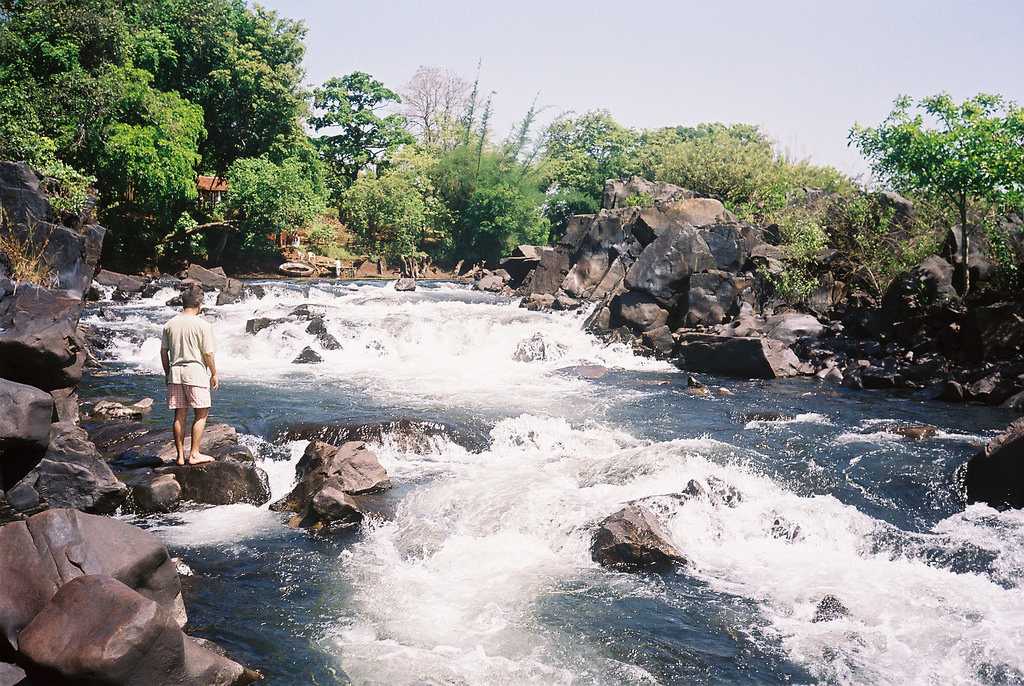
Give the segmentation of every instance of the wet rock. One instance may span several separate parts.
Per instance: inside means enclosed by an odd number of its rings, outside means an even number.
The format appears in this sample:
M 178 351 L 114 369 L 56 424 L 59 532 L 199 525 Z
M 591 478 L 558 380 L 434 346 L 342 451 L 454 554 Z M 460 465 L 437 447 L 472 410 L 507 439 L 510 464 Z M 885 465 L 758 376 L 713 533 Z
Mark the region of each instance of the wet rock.
M 134 473 L 128 473 L 122 476 L 129 489 L 128 507 L 133 511 L 142 514 L 157 513 L 169 513 L 178 509 L 181 498 L 182 488 L 173 474 L 157 474 L 149 470 L 138 470 Z
M 337 447 L 321 441 L 311 441 L 296 468 L 297 483 L 289 495 L 271 505 L 272 510 L 280 512 L 293 512 L 299 514 L 294 523 L 299 526 L 310 527 L 337 525 L 346 526 L 358 523 L 363 517 L 358 500 L 351 497 L 380 491 L 390 487 L 390 479 L 374 454 L 363 442 L 353 441 Z
M 918 441 L 934 437 L 938 433 L 938 428 L 932 425 L 920 424 L 882 424 L 877 430 L 896 435 L 912 440 Z
M 681 368 L 690 371 L 716 374 L 741 378 L 775 378 L 795 376 L 802 373 L 802 366 L 793 352 L 780 341 L 764 338 L 738 338 L 706 334 L 684 333 L 678 336 L 677 358 L 673 362 Z
M 473 286 L 474 290 L 496 293 L 502 293 L 507 287 L 508 283 L 508 279 L 497 273 L 486 273 L 473 282 Z
M 118 471 L 143 467 L 158 467 L 175 463 L 176 454 L 172 429 L 155 429 L 143 423 L 126 421 L 87 422 L 84 427 L 101 455 Z M 217 459 L 232 459 L 239 462 L 252 463 L 254 458 L 248 449 L 240 444 L 237 431 L 229 425 L 221 423 L 207 424 L 203 437 L 201 452 Z M 186 452 L 191 451 L 191 437 L 186 435 L 184 448 Z
M 829 622 L 849 616 L 849 611 L 841 601 L 835 595 L 827 594 L 822 598 L 817 607 L 814 615 L 812 619 L 812 623 Z
M 567 367 L 557 370 L 559 373 L 587 380 L 596 380 L 602 378 L 608 374 L 610 370 L 606 367 L 599 365 L 575 365 L 577 366 Z
M 513 360 L 524 362 L 531 362 L 557 359 L 563 356 L 565 352 L 564 346 L 548 339 L 542 333 L 536 333 L 530 337 L 518 343 L 512 356 Z
M 439 439 L 449 439 L 468 450 L 479 451 L 490 443 L 488 431 L 476 426 L 464 426 L 425 420 L 402 418 L 402 419 L 365 423 L 338 422 L 334 423 L 304 423 L 292 424 L 275 432 L 274 437 L 275 443 L 301 440 L 310 441 L 317 440 L 336 445 L 352 441 L 372 442 L 377 443 L 385 441 L 393 442 L 400 451 L 420 454 L 434 450 Z
M 156 476 L 171 475 L 180 486 L 180 500 L 203 504 L 218 505 L 246 503 L 258 506 L 268 502 L 271 496 L 268 478 L 265 472 L 250 462 L 241 462 L 232 458 L 226 458 L 196 465 L 173 465 L 157 468 L 155 472 Z
M 553 309 L 563 311 L 571 311 L 579 309 L 582 306 L 583 302 L 564 293 L 559 293 L 553 304 Z
M 104 269 L 101 269 L 94 278 L 94 282 L 102 286 L 115 288 L 127 293 L 138 293 L 142 292 L 146 284 L 144 279 L 123 274 Z
M 325 332 L 317 335 L 316 339 L 320 345 L 325 350 L 337 350 L 342 348 L 342 344 L 330 333 Z
M 570 264 L 566 246 L 558 246 L 553 248 L 545 248 L 540 251 L 540 260 L 538 265 L 526 279 L 523 288 L 530 296 L 547 295 L 554 295 L 559 289 L 569 270 Z
M 997 509 L 1014 508 L 1024 508 L 1024 418 L 1012 422 L 1002 434 L 991 441 L 967 462 L 964 482 L 968 503 L 983 502 Z
M 288 315 L 289 318 L 296 318 L 306 320 L 310 320 L 318 318 L 323 319 L 327 313 L 327 309 L 325 306 L 308 303 L 297 306 Z M 281 321 L 288 321 L 286 319 Z
M 671 543 L 667 534 L 652 513 L 644 507 L 635 504 L 628 506 L 604 519 L 593 536 L 591 550 L 592 559 L 602 566 L 630 571 L 641 570 L 665 570 L 676 564 L 685 564 L 686 560 L 680 551 Z
M 399 279 L 395 283 L 395 290 L 401 292 L 406 292 L 415 291 L 417 286 L 416 279 L 409 277 L 404 277 Z
M 775 411 L 755 411 L 744 414 L 741 419 L 745 423 L 756 422 L 775 422 L 793 420 L 793 415 Z
M 19 635 L 19 652 L 28 660 L 32 681 L 53 679 L 62 683 L 96 683 L 140 686 L 152 684 L 180 684 L 184 686 L 237 685 L 252 683 L 256 675 L 238 664 L 191 641 L 181 631 L 168 611 L 123 583 L 108 576 L 86 575 L 65 583 Z
M 227 278 L 223 286 L 220 290 L 216 302 L 217 306 L 232 304 L 242 301 L 245 296 L 245 290 L 242 282 L 236 279 L 231 278 Z
M 48 449 L 42 460 L 18 484 L 23 498 L 29 495 L 27 489 L 32 489 L 37 495 L 38 504 L 54 508 L 71 508 L 96 514 L 112 514 L 124 501 L 127 496 L 127 488 L 114 475 L 109 466 L 101 459 L 93 443 L 89 442 L 87 433 L 71 421 L 52 424 Z
M 247 334 L 256 335 L 261 331 L 281 323 L 287 322 L 288 318 L 269 318 L 261 317 L 247 320 L 245 330 Z
M 966 399 L 966 392 L 962 384 L 954 380 L 947 380 L 944 385 L 942 390 L 938 398 L 948 402 L 964 402 Z
M 927 258 L 917 267 L 894 280 L 884 295 L 881 306 L 882 319 L 890 325 L 909 320 L 934 308 L 959 302 L 959 297 L 953 286 L 953 267 L 939 256 L 932 256 Z
M 19 634 L 46 605 L 62 585 L 86 574 L 113 577 L 159 605 L 182 626 L 186 620 L 178 576 L 166 549 L 156 536 L 121 521 L 107 517 L 91 515 L 68 509 L 54 509 L 0 527 L 0 577 L 5 581 L 0 586 L 0 642 L 6 640 L 13 649 L 19 646 Z
M 542 311 L 552 309 L 555 301 L 555 296 L 550 294 L 538 293 L 533 293 L 525 298 L 523 304 L 526 309 L 533 311 Z
M 16 289 L 4 285 L 4 280 L 0 279 L 0 377 L 49 391 L 77 386 L 80 382 L 85 361 L 85 344 L 78 332 L 78 321 L 83 304 L 81 298 L 73 297 L 62 291 L 52 291 L 23 283 Z
M 42 458 L 49 444 L 50 426 L 53 413 L 53 400 L 48 393 L 28 385 L 0 379 L 0 491 L 9 489 L 26 475 Z
M 186 271 L 186 278 L 199 283 L 206 291 L 218 290 L 222 290 L 227 287 L 229 279 L 223 274 L 223 270 L 217 271 L 205 268 L 199 265 L 191 264 Z
M 796 540 L 800 534 L 800 527 L 799 525 L 789 521 L 783 517 L 775 517 L 768 533 L 774 538 L 792 541 Z
M 306 346 L 292 361 L 293 364 L 317 364 L 323 361 L 322 356 L 310 347 Z
M 138 419 L 150 413 L 154 402 L 151 398 L 145 398 L 135 403 L 124 403 L 113 400 L 99 400 L 91 407 L 90 416 L 95 419 L 102 420 L 127 419 Z
M 644 291 L 663 303 L 674 302 L 690 275 L 715 267 L 714 260 L 707 245 L 696 229 L 690 226 L 672 226 L 645 248 L 626 274 L 625 283 L 628 288 Z
M 663 325 L 644 332 L 643 331 L 642 338 L 644 346 L 653 351 L 656 356 L 662 359 L 666 359 L 670 357 L 675 348 L 675 340 L 670 329 L 667 325 Z
M 705 388 L 705 384 L 700 381 L 695 377 L 691 375 L 688 375 L 687 380 L 687 386 L 690 388 Z
M 731 397 L 736 394 L 727 388 L 723 387 L 717 387 L 715 391 L 717 396 L 724 397 Z

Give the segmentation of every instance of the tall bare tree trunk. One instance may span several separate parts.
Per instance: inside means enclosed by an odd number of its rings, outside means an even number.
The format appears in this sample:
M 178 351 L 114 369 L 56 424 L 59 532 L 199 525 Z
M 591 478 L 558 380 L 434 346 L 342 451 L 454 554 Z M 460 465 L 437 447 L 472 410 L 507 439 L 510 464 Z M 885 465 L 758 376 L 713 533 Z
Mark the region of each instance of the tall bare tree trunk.
M 960 203 L 961 237 L 962 289 L 960 290 L 961 296 L 966 296 L 970 287 L 969 240 L 969 229 L 967 221 L 967 206 L 965 197 Z

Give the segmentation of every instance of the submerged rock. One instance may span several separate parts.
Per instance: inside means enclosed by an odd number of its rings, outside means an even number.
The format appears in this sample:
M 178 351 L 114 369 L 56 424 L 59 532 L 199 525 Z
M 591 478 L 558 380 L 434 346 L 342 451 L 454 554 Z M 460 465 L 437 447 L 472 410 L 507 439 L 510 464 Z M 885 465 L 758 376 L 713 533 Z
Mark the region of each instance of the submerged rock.
M 550 340 L 541 333 L 537 333 L 519 342 L 512 356 L 513 361 L 530 362 L 557 359 L 563 356 L 565 352 L 564 346 Z
M 264 329 L 274 326 L 281 323 L 287 322 L 288 318 L 272 318 L 260 317 L 247 320 L 245 328 L 246 333 L 253 335 L 257 334 Z
M 1003 433 L 991 441 L 970 459 L 966 466 L 965 485 L 968 503 L 983 502 L 997 509 L 1012 508 L 1024 508 L 1024 418 L 1012 422 Z
M 148 414 L 152 410 L 153 402 L 152 398 L 145 398 L 134 403 L 125 403 L 113 400 L 99 400 L 92 407 L 90 414 L 91 418 L 103 420 L 124 419 L 138 419 Z
M 292 361 L 293 364 L 317 364 L 323 361 L 322 356 L 310 347 L 306 346 Z
M 593 560 L 602 566 L 625 570 L 664 570 L 676 564 L 685 564 L 686 560 L 680 551 L 670 542 L 667 534 L 650 511 L 640 505 L 632 504 L 602 520 L 592 540 L 591 551 Z
M 843 618 L 849 615 L 849 611 L 843 603 L 835 596 L 831 594 L 827 594 L 822 598 L 817 607 L 814 615 L 812 619 L 812 623 L 828 622 Z

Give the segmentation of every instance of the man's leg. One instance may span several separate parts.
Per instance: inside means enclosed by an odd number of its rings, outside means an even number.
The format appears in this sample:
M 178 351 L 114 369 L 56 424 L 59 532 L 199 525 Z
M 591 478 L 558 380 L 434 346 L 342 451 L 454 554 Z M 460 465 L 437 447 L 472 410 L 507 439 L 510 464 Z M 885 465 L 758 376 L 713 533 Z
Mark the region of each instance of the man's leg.
M 187 420 L 188 408 L 176 408 L 174 411 L 173 432 L 177 457 L 177 464 L 184 465 L 184 451 L 185 423 Z
M 209 457 L 202 455 L 200 450 L 202 437 L 209 412 L 209 408 L 194 408 L 194 421 L 192 426 L 189 462 L 194 464 L 197 463 L 210 461 Z

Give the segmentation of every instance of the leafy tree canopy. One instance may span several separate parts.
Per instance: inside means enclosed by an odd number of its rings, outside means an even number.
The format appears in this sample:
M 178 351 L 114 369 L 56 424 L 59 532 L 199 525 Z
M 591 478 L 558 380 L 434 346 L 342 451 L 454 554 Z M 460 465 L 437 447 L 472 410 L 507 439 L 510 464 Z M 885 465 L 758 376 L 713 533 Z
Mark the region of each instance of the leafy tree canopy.
M 385 165 L 393 152 L 400 146 L 415 141 L 405 127 L 405 120 L 401 115 L 383 113 L 388 105 L 401 102 L 399 96 L 367 73 L 354 72 L 343 77 L 330 79 L 313 92 L 315 113 L 308 121 L 316 131 L 328 131 L 315 139 L 324 160 L 334 177 L 332 188 L 332 199 L 338 202 L 344 189 L 356 180 L 360 171 L 366 168 Z
M 1024 191 L 1024 110 L 998 96 L 981 94 L 958 103 L 945 93 L 915 101 L 908 97 L 899 97 L 887 118 L 877 127 L 854 126 L 850 133 L 850 140 L 871 162 L 876 175 L 899 190 L 920 192 L 939 200 L 952 210 L 963 229 L 961 244 L 961 263 L 957 272 L 958 288 L 963 293 L 969 289 L 969 247 L 971 228 L 967 214 L 977 203 L 1020 204 Z

